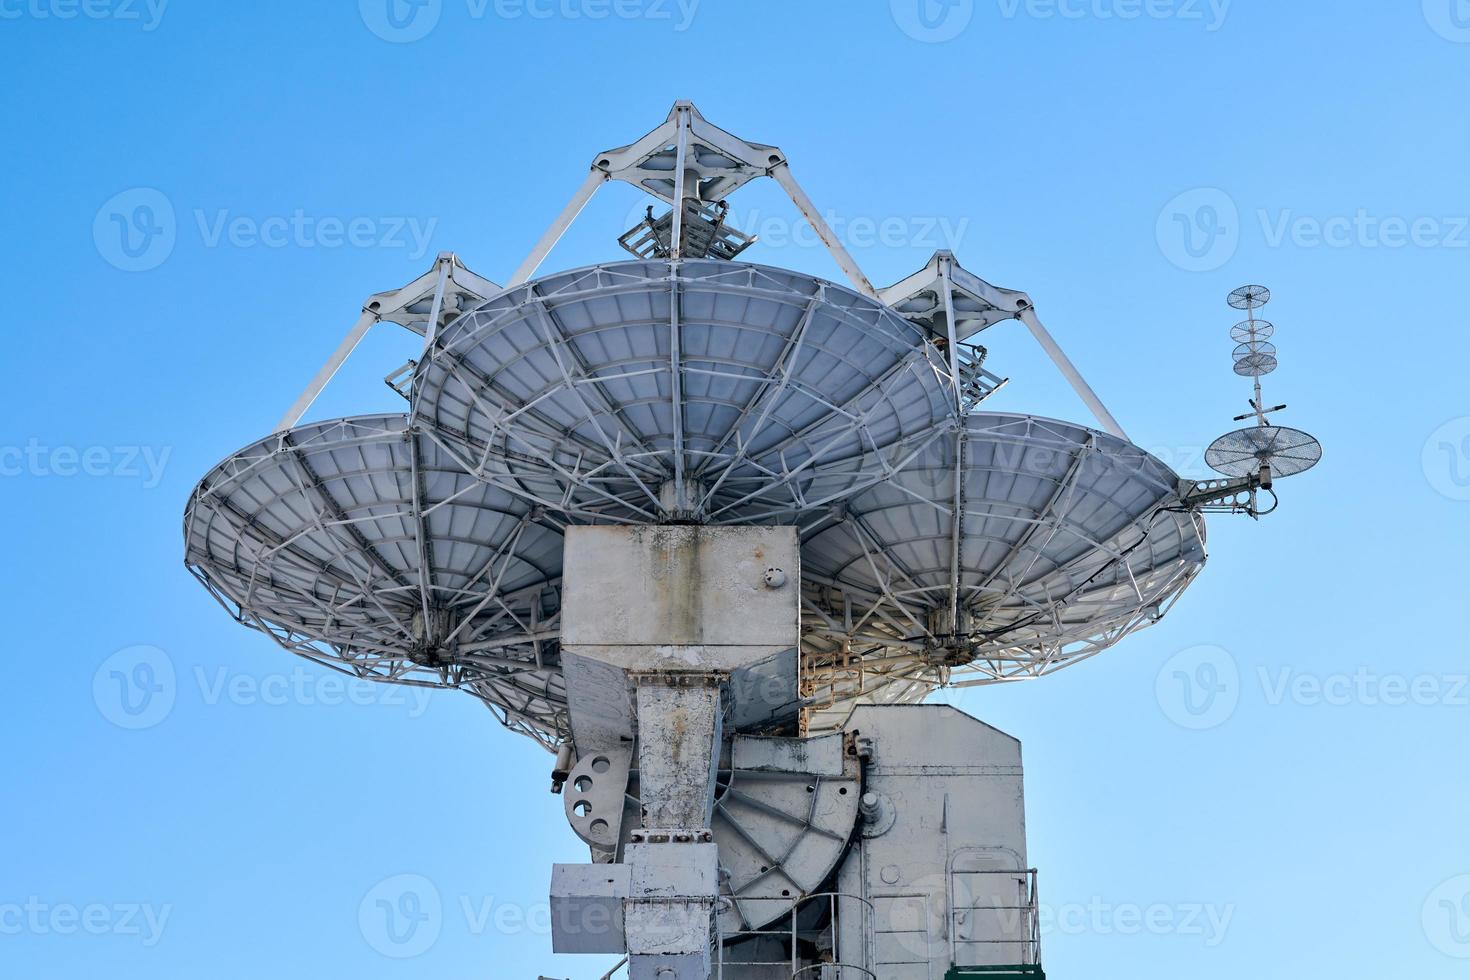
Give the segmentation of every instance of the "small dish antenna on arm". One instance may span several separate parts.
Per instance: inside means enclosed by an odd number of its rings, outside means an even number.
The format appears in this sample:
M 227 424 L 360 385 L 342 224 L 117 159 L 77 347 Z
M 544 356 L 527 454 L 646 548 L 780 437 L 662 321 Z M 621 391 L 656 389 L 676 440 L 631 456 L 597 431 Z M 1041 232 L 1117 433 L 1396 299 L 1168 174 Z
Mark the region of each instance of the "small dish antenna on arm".
M 1185 498 L 1208 509 L 1247 513 L 1254 518 L 1275 509 L 1273 486 L 1275 478 L 1295 475 L 1314 467 L 1322 457 L 1322 446 L 1313 436 L 1297 429 L 1273 425 L 1267 417 L 1288 407 L 1284 404 L 1266 407 L 1260 379 L 1278 369 L 1277 347 L 1269 340 L 1275 335 L 1275 324 L 1257 317 L 1257 311 L 1271 301 L 1271 290 L 1261 285 L 1245 285 L 1231 292 L 1226 301 L 1232 308 L 1245 312 L 1247 318 L 1232 327 L 1230 335 L 1237 345 L 1233 352 L 1235 374 L 1253 379 L 1253 395 L 1249 401 L 1251 411 L 1233 418 L 1237 423 L 1253 419 L 1255 424 L 1218 437 L 1205 452 L 1205 462 L 1228 479 L 1198 482 L 1194 494 Z M 1272 494 L 1273 503 L 1269 511 L 1259 510 L 1257 494 L 1260 489 Z

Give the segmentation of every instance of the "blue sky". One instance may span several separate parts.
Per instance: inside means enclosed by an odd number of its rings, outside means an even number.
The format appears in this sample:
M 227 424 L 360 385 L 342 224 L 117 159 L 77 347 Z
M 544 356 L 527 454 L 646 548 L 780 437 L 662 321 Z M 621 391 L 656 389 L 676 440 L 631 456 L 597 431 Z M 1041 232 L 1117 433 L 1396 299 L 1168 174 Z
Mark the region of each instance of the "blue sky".
M 1230 369 L 1228 290 L 1248 281 L 1270 284 L 1282 365 L 1266 392 L 1327 446 L 1322 466 L 1281 486 L 1282 509 L 1268 519 L 1212 518 L 1210 565 L 1168 618 L 1104 656 L 1040 682 L 951 695 L 1025 744 L 1031 848 L 1048 914 L 1044 960 L 1055 978 L 1462 977 L 1470 960 L 1470 683 L 1463 617 L 1470 492 L 1467 308 L 1470 3 L 1215 0 L 876 0 L 862 3 L 707 0 L 344 0 L 319 4 L 104 0 L 0 0 L 0 104 L 4 111 L 5 412 L 0 447 L 9 636 L 0 842 L 0 975 L 20 977 L 589 977 L 594 963 L 551 957 L 543 907 L 551 862 L 586 859 L 547 789 L 550 759 L 464 696 L 344 688 L 230 621 L 181 566 L 180 516 L 192 484 L 219 459 L 267 432 L 352 322 L 363 297 L 419 276 L 442 249 L 502 282 L 574 189 L 595 153 L 646 133 L 683 97 L 742 138 L 779 145 L 875 283 L 895 281 L 945 246 L 991 282 L 1023 290 L 1135 440 L 1189 476 L 1249 393 Z M 839 274 L 766 181 L 732 200 L 735 224 L 763 235 L 749 258 L 836 278 Z M 997 406 L 1085 421 L 1084 410 L 1013 323 L 987 334 L 995 368 L 1014 379 Z M 319 418 L 399 407 L 380 378 L 417 351 L 386 328 L 370 338 L 311 413 Z M 616 258 L 638 194 L 621 185 L 604 192 L 550 258 L 549 270 Z M 425 927 L 407 947 L 382 931 L 373 909 L 414 893 Z

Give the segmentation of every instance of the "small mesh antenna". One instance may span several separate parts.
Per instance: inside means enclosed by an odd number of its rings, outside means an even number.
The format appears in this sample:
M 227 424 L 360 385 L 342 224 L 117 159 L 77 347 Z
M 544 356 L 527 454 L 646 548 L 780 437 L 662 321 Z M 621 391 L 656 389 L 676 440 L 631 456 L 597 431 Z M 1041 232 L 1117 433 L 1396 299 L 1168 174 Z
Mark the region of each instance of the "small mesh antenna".
M 1263 399 L 1261 378 L 1279 368 L 1276 345 L 1269 340 L 1275 335 L 1275 324 L 1256 317 L 1256 312 L 1270 302 L 1272 292 L 1262 285 L 1246 285 L 1232 291 L 1227 298 L 1229 307 L 1246 312 L 1248 318 L 1231 327 L 1230 336 L 1237 344 L 1232 353 L 1235 373 L 1253 380 L 1252 411 L 1234 419 L 1238 422 L 1254 419 L 1256 424 L 1221 437 L 1210 446 L 1205 455 L 1206 463 L 1218 472 L 1233 478 L 1258 477 L 1261 486 L 1269 488 L 1274 476 L 1289 476 L 1315 466 L 1322 454 L 1320 443 L 1307 433 L 1294 429 L 1271 425 L 1266 416 L 1286 408 L 1285 404 L 1267 408 Z

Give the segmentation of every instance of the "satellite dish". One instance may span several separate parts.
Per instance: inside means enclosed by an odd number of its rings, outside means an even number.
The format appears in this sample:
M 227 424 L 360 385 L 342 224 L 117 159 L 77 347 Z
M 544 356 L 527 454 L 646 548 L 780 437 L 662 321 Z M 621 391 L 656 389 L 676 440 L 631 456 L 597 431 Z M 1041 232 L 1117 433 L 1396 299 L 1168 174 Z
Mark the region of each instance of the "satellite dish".
M 802 555 L 807 604 L 813 613 L 804 623 L 807 682 L 818 683 L 824 675 L 835 688 L 829 721 L 840 721 L 853 704 L 840 701 L 846 673 L 869 657 L 864 701 L 907 700 L 948 678 L 951 670 L 997 682 L 1039 676 L 1101 651 L 1151 619 L 1191 581 L 1205 561 L 1204 522 L 1180 502 L 1178 474 L 1148 453 L 1118 438 L 1070 423 L 1022 415 L 978 414 L 919 463 L 852 498 L 841 510 L 803 532 Z
M 1322 446 L 1314 437 L 1297 429 L 1268 425 L 1250 427 L 1226 434 L 1213 442 L 1204 455 L 1207 465 L 1224 475 L 1237 478 L 1253 476 L 1264 471 L 1279 477 L 1291 476 L 1312 469 L 1322 458 Z
M 1231 432 L 1214 441 L 1205 453 L 1206 464 L 1216 471 L 1241 483 L 1223 486 L 1201 485 L 1199 495 L 1190 494 L 1190 502 L 1203 505 L 1214 497 L 1224 500 L 1227 508 L 1259 516 L 1256 500 L 1256 489 L 1270 490 L 1275 477 L 1290 476 L 1312 468 L 1321 459 L 1322 447 L 1316 439 L 1301 430 L 1270 425 L 1267 416 L 1286 409 L 1286 404 L 1266 407 L 1260 379 L 1278 369 L 1277 347 L 1267 340 L 1276 333 L 1273 323 L 1255 318 L 1254 311 L 1269 302 L 1272 293 L 1265 286 L 1247 285 L 1232 291 L 1226 301 L 1231 307 L 1248 311 L 1248 318 L 1231 328 L 1231 337 L 1239 343 L 1232 352 L 1235 374 L 1253 379 L 1253 397 L 1248 401 L 1252 412 L 1236 417 L 1236 422 L 1254 418 L 1256 426 Z M 1240 494 L 1249 494 L 1241 505 Z
M 1257 340 L 1239 344 L 1233 352 L 1235 374 L 1247 377 L 1260 377 L 1274 372 L 1279 365 L 1275 346 L 1269 342 Z
M 853 474 L 849 483 L 831 479 L 842 464 L 908 440 L 933 441 L 956 422 L 949 364 L 919 328 L 883 304 L 843 287 L 792 271 L 713 260 L 623 262 L 580 269 L 511 287 L 447 327 L 417 369 L 413 407 L 414 421 L 459 440 L 461 457 L 475 474 L 510 487 L 529 479 L 545 504 L 587 521 L 743 523 L 791 520 L 885 477 L 883 473 Z M 815 496 L 806 489 L 820 468 L 826 492 Z
M 1254 316 L 1271 298 L 1265 286 L 1241 286 L 1227 300 L 1248 317 L 1232 329 L 1237 373 L 1253 378 L 1252 427 L 1217 439 L 1206 459 L 1230 480 L 1187 481 L 1134 444 L 1042 323 L 1028 295 L 988 284 L 939 251 L 921 271 L 878 291 L 798 184 L 779 148 L 739 140 L 681 101 L 653 133 L 596 157 L 582 185 L 502 288 L 470 272 L 449 252 L 407 287 L 368 298 L 355 325 L 272 434 L 211 469 L 191 496 L 184 520 L 186 565 L 233 616 L 295 653 L 365 680 L 466 690 L 555 755 L 551 784 L 595 864 L 557 869 L 551 887 L 566 908 L 628 908 L 623 935 L 553 937 L 569 947 L 623 953 L 630 974 L 708 975 L 707 953 L 737 965 L 876 974 L 837 955 L 876 948 L 868 858 L 891 886 L 886 854 L 900 853 L 910 898 L 955 905 L 956 875 L 998 872 L 1019 889 L 1009 925 L 981 923 L 973 959 L 950 944 L 905 963 L 934 975 L 996 961 L 1038 975 L 1034 876 L 1025 859 L 1018 749 L 931 735 L 960 730 L 922 722 L 848 724 L 855 706 L 915 703 L 935 689 L 1037 678 L 1096 654 L 1161 617 L 1204 566 L 1206 511 L 1260 513 L 1257 493 L 1320 460 L 1321 446 L 1305 432 L 1268 425 L 1260 378 L 1277 367 L 1273 325 Z M 1021 322 L 1106 431 L 1034 416 L 981 413 L 976 407 L 1004 383 L 972 336 L 1012 318 Z M 726 195 L 761 176 L 776 180 L 854 286 L 733 260 L 754 239 L 729 227 Z M 373 325 L 386 320 L 423 336 L 422 354 L 384 379 L 409 400 L 410 412 L 295 424 Z M 614 179 L 635 185 L 670 205 L 619 239 L 638 258 L 531 278 L 598 188 Z M 957 831 L 949 846 L 916 852 L 903 834 L 864 848 L 895 826 L 895 798 L 917 822 Z M 961 800 L 998 803 L 953 810 L 939 780 L 954 776 Z M 1003 774 L 1007 782 L 978 790 L 976 760 Z M 851 877 L 861 895 L 818 892 Z M 972 853 L 1004 850 L 1004 868 Z M 677 943 L 658 927 L 678 917 Z
M 1244 310 L 1254 310 L 1263 307 L 1269 303 L 1271 298 L 1271 292 L 1268 288 L 1258 285 L 1247 285 L 1232 291 L 1227 300 L 1228 304 L 1235 309 Z
M 1269 340 L 1274 334 L 1275 328 L 1271 321 L 1249 319 L 1238 323 L 1231 329 L 1231 338 L 1238 343 Z
M 540 645 L 555 638 L 562 546 L 560 526 L 525 501 L 474 478 L 401 415 L 371 415 L 311 424 L 276 434 L 232 455 L 208 473 L 190 498 L 184 522 L 187 567 L 241 622 L 267 633 L 289 650 L 325 665 L 372 680 L 471 690 L 500 711 L 503 722 L 546 737 L 558 729 L 565 698 L 558 672 Z

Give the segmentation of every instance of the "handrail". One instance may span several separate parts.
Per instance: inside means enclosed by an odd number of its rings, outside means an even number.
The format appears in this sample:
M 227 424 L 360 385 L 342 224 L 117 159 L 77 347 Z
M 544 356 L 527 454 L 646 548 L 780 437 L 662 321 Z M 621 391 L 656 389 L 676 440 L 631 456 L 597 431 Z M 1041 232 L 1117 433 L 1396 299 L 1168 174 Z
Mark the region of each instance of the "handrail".
M 952 962 L 958 963 L 958 948 L 962 945 L 1016 945 L 1024 948 L 1022 965 L 1040 965 L 1040 936 L 1038 874 L 1037 869 L 957 869 L 950 865 L 950 937 Z M 954 880 L 962 875 L 999 875 L 1023 878 L 1026 883 L 1025 904 L 1020 906 L 987 904 L 959 906 L 954 893 Z M 979 911 L 1006 912 L 1020 912 L 1018 925 L 1025 926 L 1025 936 L 1017 938 L 985 939 L 959 939 L 958 917 L 960 913 Z
M 848 977 L 847 971 L 855 971 L 871 980 L 881 980 L 876 974 L 864 967 L 854 964 L 838 962 L 818 964 L 802 967 L 798 960 L 798 932 L 797 913 L 800 908 L 814 901 L 825 899 L 829 907 L 829 922 L 836 926 L 838 902 L 845 900 L 859 903 L 864 919 L 860 932 L 866 943 L 873 934 L 875 910 L 872 902 L 859 895 L 840 892 L 821 892 L 797 897 L 757 896 L 745 896 L 735 899 L 740 902 L 774 901 L 787 903 L 790 907 L 784 914 L 790 918 L 790 929 L 752 929 L 729 931 L 718 930 L 716 974 L 717 980 L 724 980 L 726 963 L 724 958 L 725 940 L 731 938 L 769 936 L 782 936 L 789 939 L 790 960 L 737 962 L 729 964 L 733 969 L 778 966 L 789 966 L 793 980 L 808 974 L 819 967 L 837 971 L 837 980 Z

